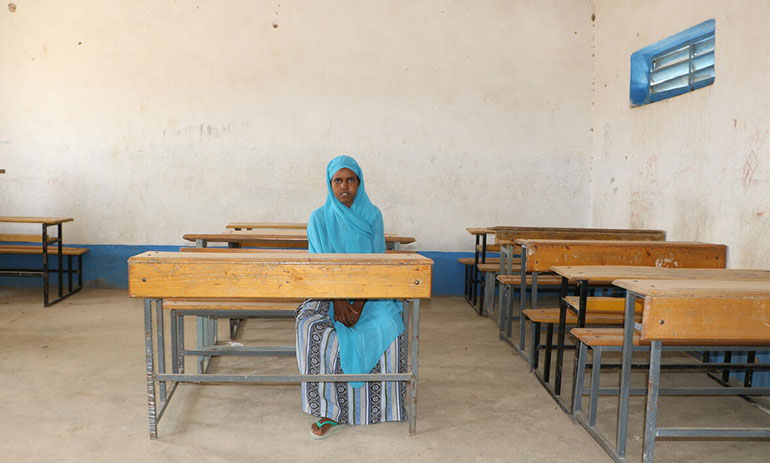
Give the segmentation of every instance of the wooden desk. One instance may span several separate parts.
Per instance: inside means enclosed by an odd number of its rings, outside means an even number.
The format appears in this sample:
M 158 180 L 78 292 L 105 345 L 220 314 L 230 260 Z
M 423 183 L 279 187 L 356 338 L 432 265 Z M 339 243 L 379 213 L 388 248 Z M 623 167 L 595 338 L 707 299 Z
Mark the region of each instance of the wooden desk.
M 72 268 L 70 256 L 68 269 L 64 270 L 64 256 L 62 251 L 63 235 L 62 223 L 73 222 L 73 218 L 49 217 L 0 216 L 0 223 L 37 224 L 41 226 L 39 234 L 0 234 L 0 242 L 31 243 L 41 243 L 41 248 L 39 253 L 42 257 L 42 269 L 0 269 L 0 275 L 30 277 L 43 277 L 44 297 L 44 306 L 48 307 L 82 289 L 82 260 L 80 260 L 81 265 L 78 270 L 79 278 L 79 285 L 73 290 L 72 276 L 75 272 Z M 49 274 L 54 272 L 58 273 L 58 297 L 51 302 L 50 298 L 50 281 Z M 52 270 L 49 265 L 50 249 L 51 245 L 55 245 L 54 255 L 57 255 L 58 269 Z M 14 254 L 29 254 L 29 248 L 22 250 L 7 249 L 5 253 Z M 63 274 L 68 272 L 68 292 L 64 294 Z M 56 227 L 56 235 L 52 236 L 49 232 L 49 227 Z
M 585 324 L 588 286 L 597 285 L 610 285 L 614 281 L 620 279 L 649 280 L 717 280 L 741 282 L 757 282 L 770 281 L 770 271 L 766 270 L 710 268 L 667 268 L 636 266 L 555 266 L 550 269 L 564 280 L 577 285 L 580 296 L 577 314 L 577 326 L 582 328 Z M 566 332 L 566 313 L 569 307 L 561 300 L 558 333 Z M 578 344 L 576 351 L 572 382 L 572 391 L 574 391 L 577 379 L 577 365 L 584 360 L 580 355 L 580 345 Z M 574 413 L 574 405 L 577 398 L 571 393 L 571 402 L 568 408 L 570 414 Z M 561 379 L 561 372 L 562 364 L 557 360 L 556 371 L 556 377 Z
M 506 297 L 500 338 L 506 340 L 526 361 L 532 361 L 526 350 L 525 325 L 523 311 L 526 306 L 526 281 L 528 276 L 532 279 L 530 308 L 537 308 L 538 276 L 542 273 L 550 273 L 553 266 L 578 265 L 624 265 L 658 267 L 701 268 L 724 268 L 726 257 L 726 246 L 719 244 L 688 242 L 640 241 L 560 240 L 516 240 L 516 244 L 522 247 L 521 265 L 518 277 L 511 276 L 497 278 L 508 287 L 506 295 L 510 293 L 510 289 L 513 284 L 518 284 L 520 289 L 519 312 L 519 346 L 511 340 L 512 319 L 512 302 L 510 297 Z M 551 390 L 548 373 L 542 380 L 559 404 L 566 410 L 566 405 L 558 398 L 561 387 L 561 378 L 560 374 L 563 355 L 564 332 L 560 330 L 558 334 L 559 344 L 557 355 L 556 377 Z M 561 289 L 561 301 L 567 294 L 569 281 L 562 278 Z
M 627 290 L 618 421 L 618 448 L 615 457 L 624 458 L 627 435 L 628 403 L 630 394 L 630 376 L 634 331 L 633 313 L 629 319 L 637 298 L 643 299 L 644 310 L 640 333 L 640 343 L 650 343 L 649 376 L 646 392 L 647 397 L 644 436 L 643 461 L 649 463 L 654 461 L 655 437 L 770 438 L 770 428 L 662 428 L 657 426 L 658 400 L 660 385 L 661 352 L 666 343 L 682 343 L 698 346 L 704 344 L 722 346 L 725 350 L 738 345 L 749 350 L 770 344 L 770 281 L 684 280 L 631 280 L 621 279 L 614 282 L 616 286 Z M 698 395 L 731 395 L 736 394 L 769 395 L 770 388 L 719 388 L 713 391 L 701 389 L 692 392 Z
M 250 230 L 230 230 L 222 233 L 200 234 L 183 234 L 183 239 L 193 242 L 199 247 L 207 247 L 209 243 L 227 243 L 228 247 L 239 248 L 245 246 L 250 247 L 308 249 L 307 233 L 304 229 L 274 228 L 262 228 Z M 393 234 L 385 234 L 386 247 L 391 250 L 398 250 L 401 244 L 408 244 L 417 241 L 412 237 L 406 237 Z
M 148 252 L 129 258 L 129 295 L 144 298 L 146 373 L 150 437 L 157 438 L 157 423 L 165 410 L 178 384 L 185 382 L 298 383 L 302 381 L 408 381 L 410 386 L 408 410 L 410 433 L 416 429 L 416 408 L 419 320 L 419 299 L 431 297 L 432 260 L 416 254 L 288 254 Z M 407 374 L 325 375 L 251 375 L 185 374 L 176 362 L 172 362 L 172 373 L 166 373 L 162 301 L 165 298 L 233 299 L 242 298 L 265 298 L 284 299 L 307 298 L 394 298 L 411 300 L 411 317 L 407 315 L 408 308 L 405 304 L 405 325 L 408 333 L 411 324 L 409 343 L 411 366 Z M 156 312 L 157 333 L 152 318 L 153 304 Z M 160 394 L 156 403 L 156 388 Z M 157 355 L 153 350 L 157 341 Z

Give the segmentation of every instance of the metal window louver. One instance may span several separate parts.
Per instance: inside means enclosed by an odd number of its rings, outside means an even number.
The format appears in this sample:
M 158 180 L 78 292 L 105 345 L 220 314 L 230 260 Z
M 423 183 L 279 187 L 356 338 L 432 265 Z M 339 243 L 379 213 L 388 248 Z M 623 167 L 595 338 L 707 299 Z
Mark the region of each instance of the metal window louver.
M 673 51 L 668 52 L 653 59 L 650 74 L 650 93 L 654 94 L 678 88 L 694 89 L 694 85 L 699 83 L 704 84 L 709 80 L 713 81 L 715 76 L 714 55 L 715 37 L 712 35 L 696 42 L 691 43 Z
M 715 19 L 710 19 L 634 52 L 631 56 L 631 63 L 629 93 L 631 106 L 640 106 L 676 96 L 713 84 L 715 80 Z

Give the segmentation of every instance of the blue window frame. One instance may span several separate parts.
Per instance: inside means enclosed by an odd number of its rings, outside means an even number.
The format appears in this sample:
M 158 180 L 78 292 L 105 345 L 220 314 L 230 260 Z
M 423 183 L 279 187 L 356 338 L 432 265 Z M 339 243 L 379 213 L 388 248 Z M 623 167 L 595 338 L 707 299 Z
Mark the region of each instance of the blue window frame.
M 715 20 L 711 19 L 639 50 L 631 54 L 630 97 L 632 107 L 643 105 L 692 91 L 712 84 L 715 79 L 714 53 L 715 47 Z

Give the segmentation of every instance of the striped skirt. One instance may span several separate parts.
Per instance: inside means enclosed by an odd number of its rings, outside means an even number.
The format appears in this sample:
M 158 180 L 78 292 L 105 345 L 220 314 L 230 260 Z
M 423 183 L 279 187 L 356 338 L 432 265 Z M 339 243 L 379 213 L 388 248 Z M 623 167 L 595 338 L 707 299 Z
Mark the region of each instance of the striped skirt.
M 389 421 L 406 421 L 405 405 L 406 387 L 405 382 L 366 382 L 361 388 L 352 388 L 347 382 L 302 382 L 301 387 L 302 410 L 312 416 L 329 418 L 341 424 L 354 425 L 366 425 Z M 340 364 L 337 334 L 332 321 L 329 317 L 330 300 L 306 300 L 296 310 L 296 350 L 300 374 L 343 374 Z M 370 373 L 405 373 L 407 366 L 406 342 L 403 333 L 391 344 Z

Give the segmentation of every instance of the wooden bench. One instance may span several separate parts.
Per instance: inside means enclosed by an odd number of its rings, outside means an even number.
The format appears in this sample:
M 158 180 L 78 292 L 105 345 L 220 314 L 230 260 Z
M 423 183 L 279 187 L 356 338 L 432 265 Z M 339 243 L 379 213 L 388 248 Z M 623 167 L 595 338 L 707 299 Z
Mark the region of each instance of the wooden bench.
M 0 254 L 34 255 L 42 255 L 43 251 L 42 246 L 30 245 L 0 245 Z M 70 247 L 64 246 L 62 248 L 62 255 L 70 257 L 75 256 L 81 256 L 90 250 L 87 248 Z M 59 252 L 57 251 L 53 253 L 55 255 Z
M 647 400 L 644 433 L 643 461 L 653 463 L 655 441 L 657 437 L 698 438 L 770 438 L 770 428 L 662 428 L 657 426 L 658 395 L 668 393 L 699 395 L 770 395 L 770 388 L 729 387 L 686 389 L 660 389 L 661 354 L 662 350 L 727 350 L 732 349 L 755 350 L 770 347 L 770 280 L 718 280 L 698 279 L 669 280 L 615 280 L 615 285 L 628 291 L 625 315 L 624 328 L 619 330 L 572 330 L 581 340 L 581 358 L 585 358 L 587 347 L 594 349 L 588 419 L 582 413 L 582 379 L 585 372 L 585 361 L 578 364 L 579 381 L 575 391 L 576 418 L 614 459 L 625 459 L 628 421 L 629 397 L 634 391 L 630 387 L 631 356 L 634 350 L 649 350 L 649 377 L 646 389 Z M 619 391 L 619 408 L 615 446 L 596 429 L 596 398 L 599 394 L 598 379 L 601 362 L 601 352 L 608 349 L 622 350 L 621 385 Z M 644 307 L 640 331 L 634 329 L 634 323 L 630 321 L 630 307 L 635 305 L 637 300 L 642 300 Z M 722 364 L 705 365 L 747 370 L 758 367 L 754 364 Z
M 29 224 L 40 225 L 41 234 L 0 233 L 0 243 L 13 243 L 11 244 L 0 244 L 0 254 L 13 255 L 41 255 L 41 268 L 32 269 L 4 268 L 0 269 L 0 276 L 33 277 L 43 278 L 43 298 L 44 306 L 48 307 L 82 289 L 82 256 L 89 251 L 84 248 L 68 248 L 63 246 L 62 225 L 73 220 L 72 218 L 43 217 L 22 217 L 4 216 L 0 218 L 0 223 Z M 58 298 L 50 299 L 50 273 L 58 274 Z M 52 255 L 58 256 L 58 264 L 56 269 L 51 268 L 50 259 Z M 67 292 L 64 291 L 64 274 L 68 274 Z M 72 258 L 77 256 L 78 260 L 77 270 L 73 268 Z M 73 275 L 78 275 L 77 286 L 73 288 Z M 55 235 L 49 232 L 49 227 L 55 227 L 57 232 Z M 65 255 L 67 259 L 67 269 L 64 268 Z M 19 243 L 41 243 L 32 245 Z
M 409 384 L 408 416 L 410 433 L 416 430 L 416 406 L 419 326 L 419 299 L 431 297 L 432 261 L 418 254 L 319 254 L 297 253 L 190 253 L 148 252 L 129 258 L 129 295 L 144 298 L 144 313 L 147 395 L 151 438 L 157 438 L 157 423 L 166 409 L 179 383 L 298 383 L 304 381 L 405 381 Z M 170 298 L 199 299 L 283 299 L 311 298 L 322 299 L 347 298 L 377 299 L 382 298 L 408 299 L 410 303 L 405 305 L 405 321 L 410 357 L 409 373 L 387 374 L 265 375 L 189 374 L 179 372 L 178 351 L 172 357 L 172 373 L 166 373 L 163 300 Z M 171 331 L 171 346 L 178 345 L 177 326 Z M 153 324 L 153 305 L 158 320 Z
M 0 242 L 6 242 L 29 243 L 42 243 L 42 238 L 41 234 L 0 234 Z M 56 243 L 59 239 L 55 236 L 51 236 L 46 238 L 48 243 Z
M 553 349 L 553 338 L 554 326 L 562 323 L 560 319 L 561 312 L 560 308 L 544 308 L 540 309 L 525 309 L 523 313 L 525 318 L 530 321 L 531 328 L 530 341 L 530 371 L 538 369 L 539 350 L 545 350 L 544 364 L 549 365 L 551 361 L 551 353 Z M 624 298 L 592 297 L 588 298 L 587 311 L 582 322 L 583 325 L 622 325 L 624 317 Z M 579 322 L 577 312 L 579 297 L 567 296 L 564 302 L 575 310 L 566 313 L 564 322 L 565 326 L 576 326 Z M 544 324 L 546 328 L 546 341 L 544 345 L 540 344 L 541 329 Z M 545 369 L 543 376 L 543 382 L 549 382 L 550 369 Z M 636 317 L 641 320 L 642 309 L 641 304 L 637 304 Z

